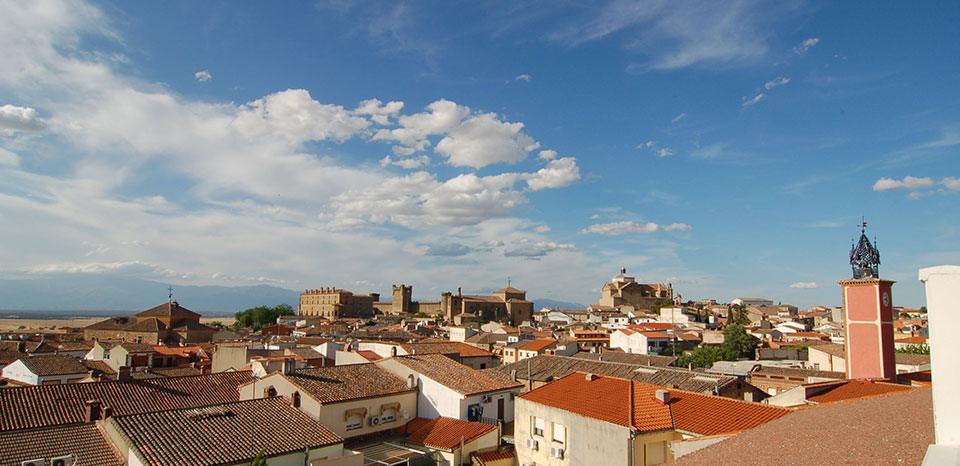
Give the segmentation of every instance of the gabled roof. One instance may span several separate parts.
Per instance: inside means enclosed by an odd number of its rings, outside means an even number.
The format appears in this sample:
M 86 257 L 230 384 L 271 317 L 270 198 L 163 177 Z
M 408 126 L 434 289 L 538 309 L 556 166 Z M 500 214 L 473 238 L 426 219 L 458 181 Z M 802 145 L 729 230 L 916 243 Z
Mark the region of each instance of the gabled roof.
M 148 344 L 137 343 L 131 342 L 124 342 L 118 346 L 130 353 L 155 353 L 154 347 Z
M 503 288 L 496 291 L 493 293 L 504 293 L 517 294 L 521 294 L 526 293 L 523 291 L 509 286 L 504 288 Z
M 0 465 L 19 465 L 24 461 L 40 458 L 49 458 L 74 454 L 78 459 L 77 466 L 119 466 L 127 464 L 125 460 L 101 430 L 93 423 L 34 429 L 0 433 Z
M 651 366 L 603 361 L 548 355 L 540 355 L 525 360 L 491 369 L 483 370 L 509 375 L 516 369 L 518 379 L 546 382 L 564 377 L 575 372 L 591 373 L 632 380 L 655 385 L 665 388 L 676 388 L 703 393 L 710 393 L 739 382 L 736 377 L 692 371 L 680 368 Z M 615 353 L 603 353 L 604 358 Z
M 227 403 L 211 406 L 116 416 L 109 418 L 106 422 L 116 427 L 150 465 L 212 465 L 245 463 L 251 461 L 262 450 L 267 458 L 340 443 L 344 440 L 297 408 L 293 407 L 281 397 L 273 397 Z
M 400 345 L 403 350 L 410 354 L 457 354 L 461 357 L 489 357 L 495 355 L 490 352 L 465 343 L 448 341 L 444 340 L 438 341 L 433 341 L 423 341 L 416 343 L 409 343 Z
M 319 403 L 328 403 L 377 396 L 384 396 L 414 390 L 408 387 L 405 380 L 386 370 L 374 364 L 355 364 L 351 365 L 301 369 L 288 374 L 273 374 L 255 383 L 266 386 L 265 381 L 272 377 L 283 377 Z
M 83 374 L 87 373 L 87 368 L 77 359 L 73 357 L 64 355 L 51 355 L 49 356 L 38 356 L 22 358 L 20 359 L 26 368 L 35 375 L 40 376 Z
M 662 387 L 619 378 L 603 376 L 588 377 L 587 373 L 577 372 L 521 395 L 521 399 L 564 410 L 584 416 L 646 432 L 674 429 L 699 435 L 713 435 L 738 432 L 750 429 L 788 414 L 791 410 L 767 405 L 674 389 L 668 390 L 671 399 L 668 404 L 661 403 L 654 394 Z M 601 404 L 595 400 L 605 400 Z
M 239 372 L 227 372 L 189 377 L 176 377 L 128 382 L 113 381 L 19 387 L 0 390 L 0 431 L 5 431 L 84 422 L 86 401 L 91 400 L 100 401 L 102 406 L 110 406 L 117 415 L 156 411 L 164 409 L 202 406 L 239 400 L 238 386 L 251 379 L 250 371 Z
M 159 332 L 167 329 L 167 326 L 155 317 L 151 317 L 136 322 L 120 328 L 124 330 L 131 331 Z
M 854 380 L 832 381 L 804 385 L 807 401 L 818 403 L 827 403 L 851 400 L 885 394 L 912 390 L 911 386 L 864 379 L 856 379 Z
M 519 348 L 520 350 L 533 351 L 539 352 L 557 343 L 557 340 L 553 339 L 539 339 L 531 341 L 525 341 L 525 344 Z
M 136 314 L 137 318 L 146 317 L 159 317 L 172 316 L 195 317 L 200 317 L 200 314 L 194 312 L 179 305 L 178 301 L 170 301 Z
M 474 394 L 520 387 L 523 385 L 513 381 L 506 375 L 492 372 L 478 371 L 439 354 L 423 355 L 418 355 L 392 357 L 385 361 L 395 361 L 418 373 L 431 379 L 442 385 L 463 395 L 470 395 Z
M 470 442 L 497 429 L 496 425 L 486 424 L 442 417 L 438 417 L 423 423 L 419 428 L 411 433 L 406 441 L 417 443 L 428 447 L 453 450 L 458 449 L 462 438 L 465 445 Z
M 917 390 L 856 401 L 802 409 L 677 459 L 676 464 L 685 466 L 696 465 L 766 465 L 772 462 L 784 466 L 817 464 L 830 465 L 841 463 L 852 464 L 888 464 L 921 465 L 928 446 L 934 442 L 934 429 L 931 390 Z M 771 456 L 761 452 L 777 452 L 775 460 L 771 461 Z

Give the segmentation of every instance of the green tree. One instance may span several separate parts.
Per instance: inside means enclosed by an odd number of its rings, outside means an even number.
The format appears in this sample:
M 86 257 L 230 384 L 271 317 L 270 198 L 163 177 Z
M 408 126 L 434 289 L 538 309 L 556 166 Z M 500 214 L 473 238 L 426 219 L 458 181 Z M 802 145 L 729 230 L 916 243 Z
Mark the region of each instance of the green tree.
M 654 313 L 659 313 L 662 307 L 669 307 L 674 305 L 674 301 L 671 299 L 660 299 L 654 301 L 649 307 L 650 311 Z
M 913 354 L 917 354 L 930 355 L 930 346 L 923 344 L 917 345 L 911 345 L 901 349 L 897 349 L 896 352 L 900 353 Z
M 692 352 L 685 353 L 678 358 L 676 365 L 679 367 L 687 367 L 692 364 L 695 367 L 710 367 L 716 362 L 725 359 L 725 352 L 721 347 L 711 346 L 696 347 Z
M 746 333 L 745 326 L 736 321 L 732 323 L 728 323 L 724 331 L 724 342 L 721 348 L 724 353 L 724 359 L 729 360 L 736 360 L 742 358 L 754 358 L 756 349 L 759 343 L 758 339 Z
M 267 458 L 265 455 L 265 449 L 261 449 L 261 450 L 254 459 L 250 466 L 267 466 Z
M 274 324 L 279 316 L 293 314 L 295 313 L 292 307 L 287 304 L 280 304 L 272 307 L 264 306 L 259 306 L 242 311 L 235 314 L 235 319 L 234 328 L 250 328 L 256 331 L 266 326 Z

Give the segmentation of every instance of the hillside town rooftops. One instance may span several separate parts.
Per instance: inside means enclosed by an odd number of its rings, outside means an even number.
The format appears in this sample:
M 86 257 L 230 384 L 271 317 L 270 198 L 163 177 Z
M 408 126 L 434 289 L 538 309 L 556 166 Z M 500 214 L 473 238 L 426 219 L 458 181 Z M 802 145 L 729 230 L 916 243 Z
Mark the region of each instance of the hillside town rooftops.
M 48 385 L 8 388 L 0 390 L 0 431 L 6 431 L 85 422 L 86 401 L 97 401 L 103 407 L 111 407 L 116 415 L 139 413 L 174 408 L 202 406 L 239 400 L 238 386 L 251 379 L 250 372 L 239 372 L 228 372 L 188 377 L 175 377 L 127 382 L 117 381 Z
M 98 427 L 92 423 L 5 432 L 0 432 L 0 465 L 19 465 L 28 460 L 74 455 L 78 459 L 74 466 L 119 466 L 127 464 L 125 460 Z
M 268 458 L 344 442 L 342 438 L 280 397 L 272 397 L 209 406 L 114 416 L 105 421 L 116 427 L 130 442 L 149 465 L 206 465 L 235 464 L 252 460 L 261 450 Z
M 575 372 L 558 380 L 521 395 L 521 399 L 561 409 L 584 416 L 646 432 L 674 429 L 696 435 L 713 435 L 734 433 L 749 429 L 789 414 L 791 410 L 766 405 L 675 389 L 665 390 L 658 386 L 615 377 L 601 376 L 580 372 Z M 669 399 L 665 402 L 656 396 L 659 391 L 669 392 Z M 606 400 L 598 404 L 596 400 Z
M 397 356 L 391 359 L 463 395 L 469 395 L 521 387 L 522 384 L 512 381 L 509 376 L 497 372 L 477 371 L 440 354 L 424 355 Z
M 350 365 L 300 369 L 287 374 L 274 374 L 283 377 L 319 403 L 327 403 L 400 393 L 417 389 L 408 387 L 406 381 L 386 370 L 374 364 L 354 364 Z M 261 384 L 263 379 L 259 381 L 252 381 L 246 384 L 255 383 Z
M 439 417 L 431 420 L 417 418 L 410 422 L 416 430 L 411 430 L 407 441 L 433 448 L 438 448 L 446 450 L 453 450 L 459 447 L 461 440 L 466 444 L 497 429 L 496 425 L 487 424 L 443 417 Z
M 77 359 L 73 357 L 64 355 L 50 355 L 48 356 L 38 356 L 22 358 L 20 360 L 29 371 L 38 376 L 48 376 L 78 374 L 87 372 L 87 368 Z

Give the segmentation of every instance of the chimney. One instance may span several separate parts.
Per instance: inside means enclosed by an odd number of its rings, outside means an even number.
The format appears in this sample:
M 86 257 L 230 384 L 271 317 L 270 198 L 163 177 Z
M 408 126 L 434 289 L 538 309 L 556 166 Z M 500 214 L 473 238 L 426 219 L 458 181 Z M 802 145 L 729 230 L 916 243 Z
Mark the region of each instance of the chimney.
M 670 391 L 663 389 L 658 389 L 655 394 L 656 400 L 662 404 L 666 405 L 670 403 L 671 399 Z
M 119 381 L 128 382 L 132 380 L 131 368 L 128 366 L 119 366 L 117 373 L 117 380 Z
M 598 379 L 599 378 L 596 374 L 588 373 L 585 376 L 585 380 L 589 382 L 589 381 L 593 381 Z
M 85 422 L 93 422 L 101 418 L 101 403 L 96 400 L 87 400 L 85 403 Z
M 103 419 L 107 419 L 111 417 L 113 413 L 113 408 L 110 406 L 106 406 L 104 407 L 103 408 L 102 414 Z
M 935 443 L 928 446 L 923 464 L 955 464 L 960 455 L 960 397 L 955 396 L 960 390 L 960 376 L 955 369 L 960 363 L 960 340 L 954 337 L 952 329 L 955 318 L 956 303 L 960 300 L 960 266 L 946 265 L 919 269 L 919 280 L 925 284 L 929 335 L 930 356 L 932 379 L 933 416 L 934 420 Z
M 283 358 L 281 369 L 283 374 L 288 375 L 294 372 L 296 361 L 291 358 Z
M 510 373 L 511 379 L 513 382 L 517 382 L 517 371 L 516 369 L 512 369 Z

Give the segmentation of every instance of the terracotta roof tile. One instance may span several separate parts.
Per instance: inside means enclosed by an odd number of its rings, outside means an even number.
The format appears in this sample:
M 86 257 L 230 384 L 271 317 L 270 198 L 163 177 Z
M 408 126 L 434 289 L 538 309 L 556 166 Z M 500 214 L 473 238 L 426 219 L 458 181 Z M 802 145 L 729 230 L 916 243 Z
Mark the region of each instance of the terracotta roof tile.
M 509 376 L 496 372 L 479 371 L 439 354 L 431 355 L 423 355 L 400 356 L 389 359 L 397 362 L 459 393 L 466 395 L 521 387 L 522 384 L 512 381 Z
M 474 440 L 497 429 L 495 425 L 486 424 L 442 417 L 438 417 L 425 423 L 418 429 L 410 434 L 407 441 L 416 443 L 430 447 L 451 450 L 458 448 L 462 437 L 465 444 Z
M 514 447 L 510 446 L 502 447 L 498 450 L 481 453 L 475 453 L 470 456 L 477 466 L 486 466 L 488 462 L 493 462 L 515 458 L 516 454 Z
M 391 394 L 414 390 L 407 387 L 407 381 L 374 364 L 355 364 L 340 366 L 300 369 L 286 375 L 274 374 L 269 377 L 282 376 L 320 403 L 324 403 Z M 265 378 L 256 383 L 263 384 Z
M 0 431 L 6 431 L 84 422 L 86 402 L 88 400 L 99 400 L 102 406 L 110 406 L 117 415 L 147 412 L 173 408 L 201 406 L 239 400 L 238 386 L 252 378 L 249 372 L 225 372 L 191 377 L 176 377 L 128 382 L 113 381 L 21 387 L 0 390 Z
M 73 357 L 64 355 L 52 355 L 48 356 L 37 356 L 20 359 L 25 366 L 33 373 L 39 376 L 66 375 L 86 373 L 87 369 L 79 360 Z
M 266 457 L 271 457 L 341 443 L 343 439 L 280 397 L 267 398 L 227 403 L 211 406 L 126 415 L 110 417 L 106 422 L 118 428 L 150 465 L 209 465 L 248 463 L 263 449 Z
M 196 317 L 200 317 L 200 314 L 194 312 L 179 305 L 175 300 L 171 302 L 167 302 L 142 312 L 135 315 L 138 317 L 154 317 L 173 316 Z
M 928 445 L 934 442 L 934 425 L 930 390 L 916 390 L 844 403 L 839 403 L 803 409 L 679 458 L 675 465 L 768 465 L 773 461 L 782 466 L 853 464 L 876 464 L 921 465 Z M 771 455 L 763 452 L 776 452 L 775 461 Z
M 495 356 L 490 352 L 462 342 L 440 341 L 430 341 L 400 345 L 409 354 L 418 354 L 451 354 L 455 353 L 462 357 L 484 357 Z
M 98 427 L 94 423 L 34 429 L 0 433 L 0 465 L 20 465 L 23 461 L 41 458 L 49 458 L 74 454 L 77 458 L 76 466 L 119 466 L 127 464 L 112 444 Z
M 532 351 L 536 351 L 538 352 L 548 347 L 557 343 L 557 340 L 551 339 L 537 339 L 539 340 L 528 341 L 522 346 L 518 349 Z
M 668 406 L 656 399 L 655 394 L 662 387 L 613 377 L 593 376 L 592 380 L 586 373 L 577 372 L 520 396 L 523 399 L 558 408 L 589 417 L 647 432 L 674 428 L 699 435 L 710 435 L 747 430 L 790 413 L 789 409 L 680 390 L 668 390 L 671 398 Z M 598 404 L 596 400 L 606 400 Z
M 807 392 L 806 399 L 820 404 L 850 400 L 891 393 L 911 390 L 911 386 L 861 379 L 836 382 L 826 382 L 806 385 L 804 386 Z

